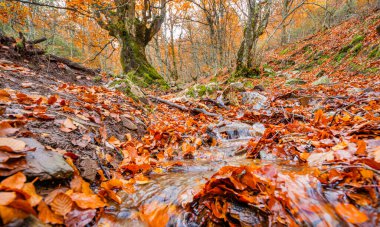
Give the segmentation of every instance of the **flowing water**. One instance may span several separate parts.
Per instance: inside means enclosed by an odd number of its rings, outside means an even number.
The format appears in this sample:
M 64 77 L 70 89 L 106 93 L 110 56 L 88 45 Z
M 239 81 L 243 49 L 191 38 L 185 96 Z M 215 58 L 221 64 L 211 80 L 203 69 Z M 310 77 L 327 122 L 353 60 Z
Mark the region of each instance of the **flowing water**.
M 170 226 L 187 226 L 186 221 L 186 213 L 182 208 L 184 204 L 191 202 L 193 197 L 213 174 L 217 172 L 221 167 L 226 166 L 256 165 L 261 166 L 270 164 L 276 167 L 280 177 L 286 182 L 284 187 L 291 190 L 288 191 L 288 195 L 291 199 L 292 205 L 299 210 L 302 218 L 307 223 L 317 226 L 318 224 L 336 226 L 342 221 L 335 213 L 329 201 L 322 194 L 320 190 L 320 183 L 314 178 L 309 175 L 306 166 L 301 166 L 296 163 L 255 160 L 246 159 L 245 156 L 236 156 L 235 153 L 237 149 L 248 142 L 253 132 L 243 127 L 239 130 L 227 131 L 228 138 L 222 140 L 222 144 L 210 151 L 211 155 L 204 159 L 187 160 L 183 161 L 183 166 L 175 167 L 168 172 L 163 174 L 157 174 L 150 176 L 151 181 L 146 184 L 136 186 L 136 192 L 132 194 L 121 192 L 123 203 L 106 209 L 105 215 L 99 220 L 99 225 L 111 222 L 113 227 L 120 226 L 146 226 L 150 223 L 157 227 L 161 216 L 171 215 Z M 339 195 L 331 191 L 330 195 L 331 201 Z M 258 124 L 256 130 L 262 130 Z M 297 173 L 295 177 L 293 173 Z

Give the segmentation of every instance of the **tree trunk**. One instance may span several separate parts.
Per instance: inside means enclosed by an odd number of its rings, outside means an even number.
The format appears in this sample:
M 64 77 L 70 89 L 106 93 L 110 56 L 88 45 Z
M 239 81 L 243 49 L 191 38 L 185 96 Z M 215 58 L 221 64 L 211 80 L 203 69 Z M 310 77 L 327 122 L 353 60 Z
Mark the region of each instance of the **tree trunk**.
M 120 59 L 122 67 L 124 73 L 128 73 L 133 72 L 137 76 L 132 80 L 139 85 L 143 86 L 147 86 L 150 84 L 154 84 L 161 85 L 166 83 L 161 76 L 156 70 L 148 61 L 145 52 L 146 45 L 142 42 L 140 42 L 130 36 L 126 35 L 118 38 L 121 45 Z

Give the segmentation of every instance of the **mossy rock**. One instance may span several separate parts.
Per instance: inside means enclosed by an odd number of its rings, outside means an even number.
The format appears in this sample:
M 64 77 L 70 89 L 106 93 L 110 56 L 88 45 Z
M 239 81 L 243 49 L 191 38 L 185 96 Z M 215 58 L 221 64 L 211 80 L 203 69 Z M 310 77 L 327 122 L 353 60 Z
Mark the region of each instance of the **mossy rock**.
M 293 79 L 288 79 L 285 83 L 286 86 L 295 85 L 302 85 L 307 83 L 307 82 L 299 78 L 291 78 Z
M 331 79 L 327 76 L 323 76 L 321 77 L 317 80 L 312 83 L 313 86 L 324 85 L 328 85 L 332 83 Z
M 259 78 L 260 76 L 260 69 L 256 68 L 252 68 L 242 67 L 239 69 L 237 69 L 233 75 L 233 77 L 238 78 L 238 77 L 249 78 Z

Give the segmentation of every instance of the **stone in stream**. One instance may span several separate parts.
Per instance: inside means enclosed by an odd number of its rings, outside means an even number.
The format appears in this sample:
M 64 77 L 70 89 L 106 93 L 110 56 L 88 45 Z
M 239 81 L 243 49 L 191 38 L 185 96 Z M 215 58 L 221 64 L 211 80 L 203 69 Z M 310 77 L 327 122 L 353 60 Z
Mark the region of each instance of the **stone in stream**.
M 41 143 L 36 140 L 32 138 L 18 138 L 26 143 L 28 147 L 37 149 L 33 152 L 27 152 L 26 161 L 27 159 L 28 169 L 24 170 L 24 174 L 28 177 L 34 178 L 38 176 L 40 181 L 55 179 L 65 179 L 72 175 L 74 171 L 68 164 L 65 160 L 62 155 L 56 152 L 52 151 L 47 151 Z
M 245 139 L 250 138 L 254 136 L 260 136 L 264 133 L 265 129 L 264 125 L 260 123 L 255 123 L 255 124 L 251 126 L 251 125 L 239 122 L 222 122 L 224 123 L 209 125 L 208 128 L 208 134 L 217 139 Z M 223 133 L 226 137 L 222 136 Z
M 255 109 L 259 109 L 263 108 L 264 105 L 268 98 L 265 96 L 257 92 L 246 92 L 242 93 L 242 100 L 243 104 L 246 104 L 253 105 L 252 108 Z

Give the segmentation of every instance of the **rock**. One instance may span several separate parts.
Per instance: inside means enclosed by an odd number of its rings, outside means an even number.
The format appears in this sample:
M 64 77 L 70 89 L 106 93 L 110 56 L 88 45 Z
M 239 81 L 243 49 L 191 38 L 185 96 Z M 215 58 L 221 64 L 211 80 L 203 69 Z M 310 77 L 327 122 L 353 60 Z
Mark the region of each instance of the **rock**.
M 134 131 L 138 129 L 138 128 L 135 123 L 134 123 L 126 117 L 124 116 L 119 117 L 121 118 L 123 125 L 124 126 L 130 130 L 133 130 Z
M 266 96 L 259 94 L 261 93 L 255 92 L 244 92 L 242 95 L 242 100 L 243 104 L 246 104 L 253 105 L 252 108 L 255 109 L 261 109 L 265 104 L 268 98 Z
M 233 82 L 235 83 L 231 83 L 230 86 L 231 88 L 236 90 L 240 91 L 244 90 L 244 84 L 240 82 Z
M 290 78 L 292 79 L 288 79 L 285 83 L 286 86 L 294 85 L 298 84 L 299 85 L 305 84 L 307 83 L 303 80 L 298 78 Z
M 260 158 L 261 160 L 274 161 L 278 159 L 274 154 L 261 150 L 259 153 L 260 154 Z
M 323 76 L 321 77 L 317 80 L 312 83 L 313 86 L 324 85 L 328 85 L 332 83 L 330 78 L 327 76 Z
M 325 75 L 326 73 L 326 71 L 324 70 L 322 70 L 316 74 L 316 78 L 319 78 Z
M 361 92 L 364 91 L 360 88 L 358 88 L 355 87 L 347 89 L 348 94 L 356 94 Z
M 58 153 L 53 151 L 49 151 L 45 150 L 44 146 L 36 140 L 32 138 L 19 138 L 27 144 L 27 146 L 32 148 L 36 148 L 36 151 L 32 152 L 28 152 L 26 157 L 28 168 L 24 172 L 26 176 L 33 178 L 38 177 L 40 181 L 55 179 L 65 179 L 72 175 L 74 171 L 68 164 L 65 160 L 62 155 Z
M 96 178 L 97 170 L 99 167 L 97 161 L 92 159 L 88 157 L 88 158 L 82 160 L 80 163 L 81 176 L 87 180 L 91 182 L 94 182 Z
M 49 227 L 52 225 L 46 224 L 41 221 L 36 217 L 32 215 L 30 215 L 24 219 L 17 219 L 17 220 L 12 222 L 5 226 L 12 227 L 10 226 L 17 227 L 15 226 L 20 227 L 24 226 L 33 227 Z
M 210 135 L 215 138 L 220 139 L 224 138 L 226 137 L 221 135 L 223 134 L 227 136 L 226 140 L 227 139 L 241 139 L 250 138 L 254 136 L 262 136 L 265 130 L 265 126 L 264 125 L 260 123 L 255 123 L 252 127 L 251 125 L 239 122 L 223 122 L 223 123 L 216 125 L 209 125 L 207 130 Z
M 256 90 L 261 91 L 265 91 L 265 90 L 264 86 L 260 85 L 255 85 L 253 89 Z

